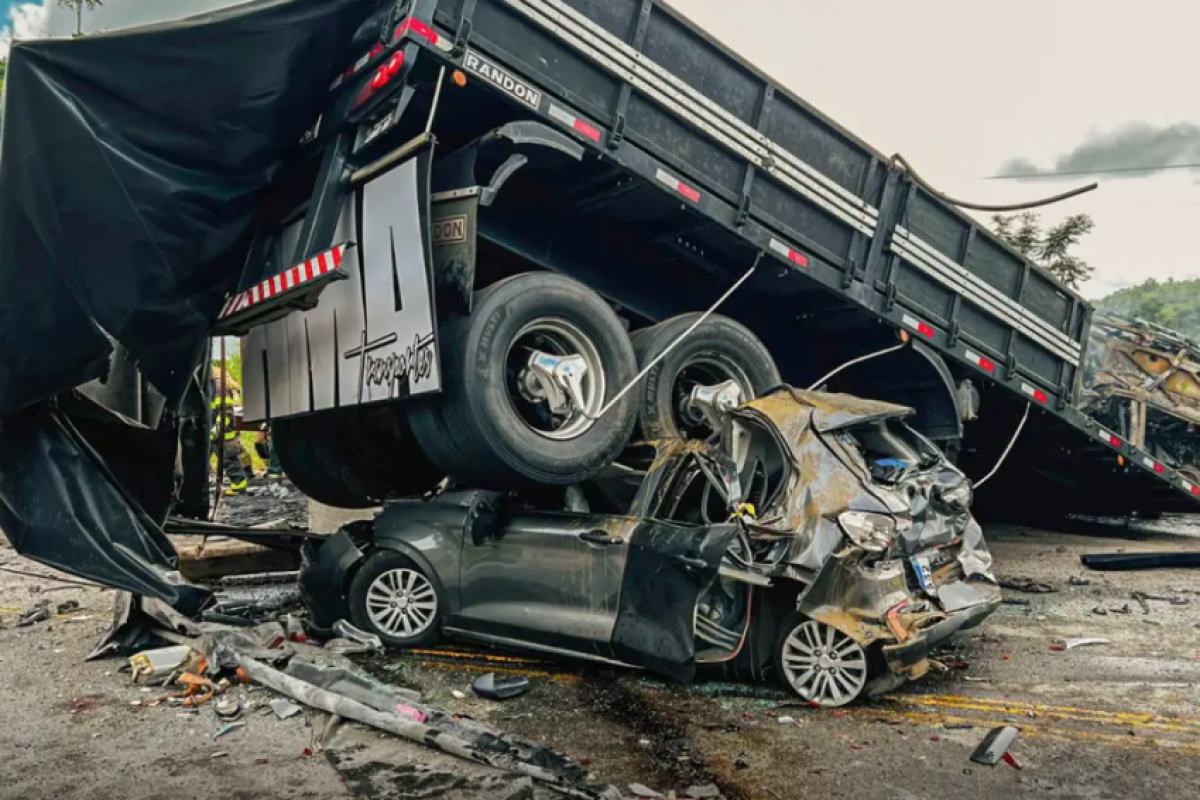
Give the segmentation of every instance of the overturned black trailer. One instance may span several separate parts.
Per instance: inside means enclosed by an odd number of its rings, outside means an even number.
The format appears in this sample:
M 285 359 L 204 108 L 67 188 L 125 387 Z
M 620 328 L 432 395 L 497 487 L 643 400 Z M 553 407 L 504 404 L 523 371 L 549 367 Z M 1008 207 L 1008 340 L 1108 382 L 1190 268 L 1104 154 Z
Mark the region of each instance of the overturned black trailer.
M 1088 303 L 944 201 L 904 168 L 866 145 L 662 2 L 639 0 L 418 0 L 386 5 L 365 27 L 373 41 L 333 82 L 327 106 L 276 185 L 237 292 L 227 302 L 215 332 L 245 334 L 249 416 L 274 420 L 277 440 L 305 490 L 340 504 L 362 504 L 413 485 L 395 477 L 429 454 L 439 467 L 487 461 L 489 442 L 438 444 L 488 433 L 456 434 L 464 418 L 426 411 L 463 360 L 436 341 L 450 318 L 472 315 L 472 294 L 520 273 L 547 271 L 571 277 L 603 297 L 638 341 L 638 330 L 709 306 L 757 263 L 750 277 L 718 310 L 748 327 L 770 352 L 784 380 L 803 386 L 848 361 L 893 348 L 901 330 L 910 344 L 837 373 L 829 387 L 915 407 L 918 426 L 977 477 L 1007 458 L 978 499 L 982 510 L 1029 517 L 1069 513 L 1156 515 L 1194 509 L 1200 487 L 1078 410 L 1082 361 L 1092 312 Z M 456 349 L 477 347 L 480 339 L 451 325 Z M 613 373 L 606 388 L 608 399 L 630 376 Z M 419 449 L 406 428 L 414 416 Z

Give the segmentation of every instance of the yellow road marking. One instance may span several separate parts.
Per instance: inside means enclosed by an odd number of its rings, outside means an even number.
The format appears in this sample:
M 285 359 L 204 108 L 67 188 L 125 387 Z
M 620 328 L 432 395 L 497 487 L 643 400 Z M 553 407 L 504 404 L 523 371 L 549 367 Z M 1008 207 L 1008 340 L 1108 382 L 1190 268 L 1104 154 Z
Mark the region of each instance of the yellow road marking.
M 438 649 L 411 649 L 405 652 L 421 655 L 469 659 L 476 659 L 490 661 L 545 665 L 546 661 L 519 657 L 476 652 L 464 652 L 453 650 L 436 648 Z
M 453 671 L 457 670 L 466 671 L 487 672 L 494 671 L 494 667 L 483 665 L 461 662 L 421 661 L 414 662 L 426 667 L 448 671 Z M 510 669 L 505 672 L 532 678 L 542 678 L 558 682 L 571 683 L 581 681 L 580 676 L 569 673 L 559 673 L 536 670 L 520 669 Z
M 1134 737 L 1075 730 L 1022 721 L 1014 726 L 1020 728 L 1022 737 L 1073 741 L 1129 749 L 1150 749 L 1157 748 L 1177 753 L 1200 755 L 1200 742 L 1195 743 L 1145 737 Z M 963 717 L 915 712 L 890 711 L 884 710 L 883 714 L 889 717 L 907 719 L 917 722 L 938 726 L 950 723 L 979 725 L 983 722 L 997 725 L 1010 724 L 999 720 L 989 720 L 976 717 Z
M 1181 717 L 1167 717 L 1140 713 L 1116 712 L 1061 706 L 1051 706 L 1029 703 L 991 700 L 969 697 L 926 695 L 889 695 L 887 700 L 906 704 L 1000 713 L 1025 716 L 1031 711 L 1038 717 L 1111 725 L 1173 731 L 1200 733 L 1200 721 Z

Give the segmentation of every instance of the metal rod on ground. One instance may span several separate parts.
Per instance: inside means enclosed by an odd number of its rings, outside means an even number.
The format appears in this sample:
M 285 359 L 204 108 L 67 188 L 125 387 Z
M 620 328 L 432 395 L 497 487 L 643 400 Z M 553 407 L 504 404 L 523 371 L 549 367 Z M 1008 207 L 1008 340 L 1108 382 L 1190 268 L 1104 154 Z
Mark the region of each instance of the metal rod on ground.
M 757 268 L 763 254 L 760 250 L 752 266 L 706 311 L 684 332 L 673 341 L 654 359 L 648 364 L 620 391 L 593 416 L 581 409 L 580 413 L 588 419 L 598 420 L 628 393 L 678 345 L 688 337 L 694 330 L 711 316 L 736 290 L 747 281 Z
M 98 584 L 94 583 L 88 583 L 30 572 L 4 567 L 0 567 L 0 572 L 65 584 L 69 586 L 85 588 L 105 588 Z
M 239 663 L 250 679 L 306 705 L 346 719 L 352 720 L 476 763 L 485 763 L 497 768 L 525 775 L 537 781 L 554 787 L 557 791 L 582 798 L 593 798 L 599 795 L 572 788 L 564 784 L 560 778 L 542 768 L 516 760 L 506 754 L 489 752 L 473 747 L 470 743 L 432 727 L 394 714 L 385 714 L 356 701 L 290 676 L 256 660 L 239 655 Z
M 808 387 L 809 392 L 820 386 L 847 368 L 874 358 L 894 352 L 904 348 L 909 342 L 903 341 L 898 345 L 891 347 L 856 358 L 843 364 L 818 380 Z
M 977 489 L 993 476 L 994 476 L 1006 459 L 1016 442 L 1025 424 L 1028 417 L 1031 405 L 1027 403 L 1022 418 L 1015 431 L 1012 438 L 1003 452 L 996 464 L 990 472 L 982 478 L 974 483 L 974 488 Z

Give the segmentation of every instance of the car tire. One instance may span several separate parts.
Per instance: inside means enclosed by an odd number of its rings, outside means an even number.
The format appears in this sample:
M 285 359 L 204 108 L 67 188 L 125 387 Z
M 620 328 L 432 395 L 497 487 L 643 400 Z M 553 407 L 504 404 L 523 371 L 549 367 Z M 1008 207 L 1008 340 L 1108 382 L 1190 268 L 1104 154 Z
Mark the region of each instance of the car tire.
M 305 495 L 322 504 L 342 508 L 371 508 L 390 496 L 419 496 L 436 486 L 446 475 L 424 453 L 409 429 L 406 415 L 402 410 L 390 408 L 370 409 L 355 408 L 330 410 L 309 416 L 279 420 L 272 423 L 272 441 L 285 475 Z
M 602 298 L 579 282 L 554 273 L 526 273 L 508 278 L 475 294 L 471 316 L 450 318 L 440 328 L 442 395 L 413 404 L 409 416 L 415 436 L 431 459 L 462 485 L 495 490 L 514 490 L 536 485 L 570 485 L 589 479 L 607 467 L 630 441 L 636 408 L 630 395 L 622 399 L 596 421 L 577 414 L 549 415 L 549 404 L 533 396 L 541 389 L 527 368 L 528 354 L 536 350 L 558 355 L 581 354 L 589 366 L 583 380 L 584 401 L 589 413 L 594 415 L 635 376 L 636 364 L 631 344 L 618 317 Z
M 441 623 L 445 607 L 439 582 L 424 571 L 405 555 L 392 550 L 378 550 L 371 554 L 351 580 L 347 597 L 351 620 L 357 628 L 377 635 L 386 646 L 397 648 L 411 648 L 429 645 L 441 637 Z M 399 603 L 407 588 L 409 606 L 387 606 L 389 594 Z M 413 626 L 413 633 L 405 633 L 405 619 Z
M 873 658 L 863 647 L 842 632 L 793 610 L 779 626 L 774 652 L 776 674 L 785 689 L 809 703 L 816 703 L 823 707 L 836 707 L 846 705 L 861 697 L 873 677 Z
M 638 435 L 645 440 L 664 438 L 705 438 L 712 433 L 701 415 L 685 407 L 692 387 L 699 384 L 714 385 L 732 379 L 740 385 L 744 400 L 750 400 L 779 385 L 781 381 L 779 370 L 766 346 L 746 327 L 727 317 L 714 314 L 703 322 L 649 371 L 637 389 Z M 700 317 L 699 312 L 671 318 L 652 327 L 634 333 L 631 337 L 639 369 L 643 369 L 662 353 Z

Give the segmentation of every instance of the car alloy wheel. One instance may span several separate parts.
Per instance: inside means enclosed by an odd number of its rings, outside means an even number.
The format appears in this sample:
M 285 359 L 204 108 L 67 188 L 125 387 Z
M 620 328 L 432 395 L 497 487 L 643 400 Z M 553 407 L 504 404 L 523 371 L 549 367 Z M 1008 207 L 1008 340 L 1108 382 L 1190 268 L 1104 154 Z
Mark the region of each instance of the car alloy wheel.
M 366 610 L 371 621 L 381 632 L 400 639 L 410 639 L 423 635 L 438 619 L 438 604 L 436 591 L 427 578 L 415 569 L 399 568 L 382 573 L 372 583 L 366 592 Z
M 795 693 L 805 700 L 829 707 L 841 706 L 851 702 L 862 693 L 868 679 L 868 663 L 866 654 L 859 644 L 841 631 L 816 620 L 807 620 L 794 627 L 782 643 L 781 665 L 785 680 Z

